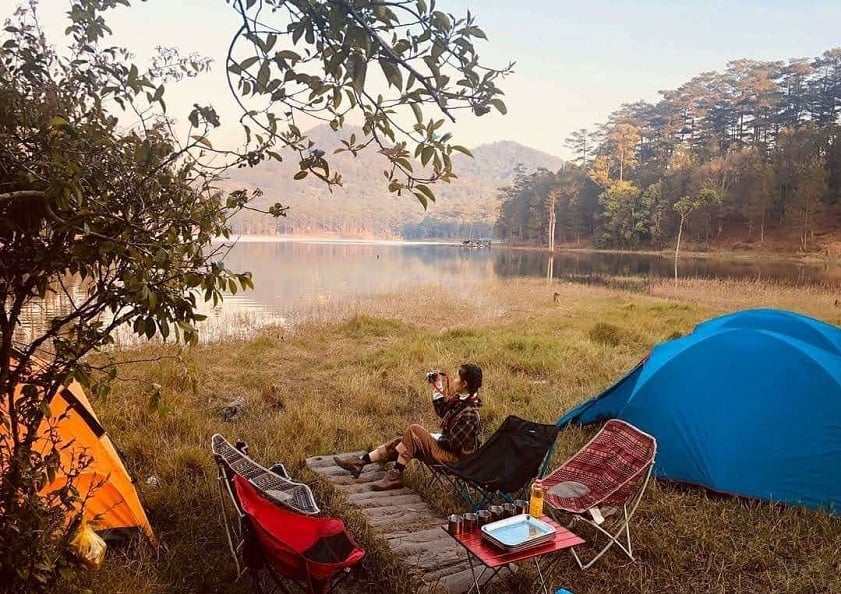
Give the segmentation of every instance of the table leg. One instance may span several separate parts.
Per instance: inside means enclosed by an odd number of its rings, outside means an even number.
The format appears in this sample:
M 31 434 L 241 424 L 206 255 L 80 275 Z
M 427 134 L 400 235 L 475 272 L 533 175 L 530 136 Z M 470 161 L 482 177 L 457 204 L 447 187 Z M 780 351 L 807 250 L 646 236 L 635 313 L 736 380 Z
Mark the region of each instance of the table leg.
M 539 563 L 539 556 L 534 558 L 535 567 L 536 567 L 542 591 L 545 594 L 549 594 L 549 591 Z
M 466 594 L 470 594 L 475 587 L 476 594 L 481 594 L 479 583 L 475 571 L 472 559 L 471 553 L 467 550 L 467 555 L 471 571 L 471 575 L 473 579 L 473 586 L 468 590 Z M 485 570 L 480 573 L 479 577 L 480 579 Z
M 473 580 L 473 584 L 465 594 L 471 594 L 475 590 L 476 594 L 481 594 L 480 582 L 484 575 L 490 568 L 484 564 L 477 577 L 473 562 L 473 555 L 468 552 L 468 560 L 470 565 L 471 573 Z M 489 581 L 493 580 L 498 574 L 501 569 L 509 566 L 504 565 L 492 569 L 488 582 Z

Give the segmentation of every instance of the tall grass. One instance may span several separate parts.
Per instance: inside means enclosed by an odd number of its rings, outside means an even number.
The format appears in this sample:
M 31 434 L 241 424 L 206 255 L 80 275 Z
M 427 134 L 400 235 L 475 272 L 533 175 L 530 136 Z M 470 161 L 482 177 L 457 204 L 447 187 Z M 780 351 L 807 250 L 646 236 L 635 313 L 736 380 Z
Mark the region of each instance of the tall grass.
M 685 333 L 704 318 L 743 307 L 771 305 L 795 309 L 837 323 L 841 317 L 830 289 L 802 289 L 758 283 L 704 281 L 654 282 L 641 291 L 524 280 L 491 283 L 474 292 L 451 293 L 432 288 L 325 306 L 318 317 L 293 328 L 271 327 L 247 340 L 202 345 L 178 355 L 176 349 L 158 345 L 116 354 L 127 362 L 111 396 L 94 404 L 136 478 L 160 541 L 158 549 L 139 543 L 111 551 L 101 572 L 87 575 L 67 588 L 87 587 L 96 592 L 246 592 L 248 584 L 236 583 L 218 516 L 215 471 L 207 446 L 213 432 L 249 442 L 253 456 L 267 464 L 282 460 L 293 474 L 315 484 L 319 501 L 330 511 L 347 519 L 351 530 L 369 550 L 364 575 L 353 591 L 415 592 L 412 582 L 348 503 L 303 467 L 308 456 L 369 448 L 402 431 L 409 421 L 435 425 L 423 372 L 436 367 L 453 371 L 461 361 L 475 361 L 485 369 L 482 416 L 488 434 L 510 413 L 551 423 L 564 411 L 615 382 L 660 341 Z M 658 483 L 651 485 L 634 524 L 637 563 L 612 554 L 584 573 L 567 556 L 555 567 L 550 581 L 576 592 L 841 592 L 841 522 L 827 514 L 720 497 Z M 592 433 L 574 428 L 561 434 L 556 445 L 556 463 L 574 453 Z M 457 503 L 446 495 L 430 491 L 422 473 L 410 467 L 409 481 L 442 510 Z M 495 588 L 497 592 L 528 591 L 533 576 L 525 565 L 515 578 Z M 243 405 L 244 415 L 236 422 L 223 421 L 223 412 L 230 403 Z M 161 384 L 163 399 L 149 406 L 150 384 Z

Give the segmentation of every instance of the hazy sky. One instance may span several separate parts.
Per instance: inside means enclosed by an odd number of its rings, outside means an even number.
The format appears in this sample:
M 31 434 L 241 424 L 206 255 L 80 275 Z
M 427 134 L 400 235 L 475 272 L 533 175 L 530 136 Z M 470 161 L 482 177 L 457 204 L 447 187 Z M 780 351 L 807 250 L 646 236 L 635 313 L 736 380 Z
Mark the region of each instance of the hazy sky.
M 564 157 L 569 155 L 562 142 L 571 131 L 603 121 L 620 104 L 639 100 L 658 101 L 658 90 L 675 88 L 699 72 L 724 69 L 728 60 L 741 58 L 778 59 L 819 56 L 824 50 L 841 45 L 841 0 L 588 0 L 572 2 L 564 0 L 438 0 L 438 8 L 462 16 L 469 7 L 490 39 L 479 44 L 480 55 L 489 66 L 501 66 L 511 59 L 517 62 L 514 75 L 500 84 L 506 94 L 508 116 L 491 115 L 480 118 L 462 115 L 454 127 L 456 142 L 470 147 L 497 140 L 512 140 Z M 211 102 L 229 122 L 234 117 L 224 80 L 223 63 L 226 47 L 237 26 L 237 16 L 224 0 L 134 0 L 132 9 L 118 9 L 109 21 L 114 31 L 113 43 L 131 48 L 142 62 L 156 45 L 174 46 L 186 52 L 194 51 L 217 60 L 213 72 L 198 79 L 168 87 L 169 112 L 176 117 L 185 117 L 193 102 Z M 69 3 L 62 0 L 42 0 L 42 21 L 55 41 L 65 26 L 62 21 Z M 0 16 L 6 16 L 15 0 L 1 0 Z

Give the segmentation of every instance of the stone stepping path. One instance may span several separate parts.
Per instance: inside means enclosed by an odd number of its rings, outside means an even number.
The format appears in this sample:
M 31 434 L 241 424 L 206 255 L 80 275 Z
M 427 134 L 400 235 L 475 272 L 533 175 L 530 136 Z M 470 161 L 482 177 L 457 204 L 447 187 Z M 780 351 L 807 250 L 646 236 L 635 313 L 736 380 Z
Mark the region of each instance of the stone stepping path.
M 361 510 L 369 525 L 401 560 L 425 585 L 424 592 L 445 592 L 449 594 L 461 594 L 468 591 L 472 584 L 472 577 L 466 551 L 441 528 L 447 524 L 446 518 L 428 505 L 417 493 L 407 487 L 381 492 L 373 491 L 370 485 L 383 477 L 386 471 L 377 463 L 367 465 L 359 478 L 355 479 L 346 471 L 337 466 L 333 460 L 333 455 L 307 458 L 306 464 L 313 471 L 322 475 L 338 490 L 345 494 L 349 502 Z M 360 456 L 365 452 L 352 452 L 338 455 L 342 457 L 355 454 Z M 477 574 L 481 569 L 481 564 L 477 569 Z

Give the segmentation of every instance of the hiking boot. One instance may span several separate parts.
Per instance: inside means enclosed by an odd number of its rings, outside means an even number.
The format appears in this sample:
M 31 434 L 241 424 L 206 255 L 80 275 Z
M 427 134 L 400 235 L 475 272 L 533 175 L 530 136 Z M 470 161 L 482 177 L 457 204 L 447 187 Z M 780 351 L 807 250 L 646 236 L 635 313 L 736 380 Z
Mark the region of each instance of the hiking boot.
M 351 473 L 354 478 L 358 478 L 362 472 L 365 464 L 361 457 L 355 455 L 345 458 L 341 458 L 337 456 L 333 456 L 333 461 L 341 468 Z
M 400 488 L 402 487 L 402 472 L 396 469 L 389 469 L 380 481 L 376 482 L 371 485 L 372 490 L 377 491 L 382 491 Z

